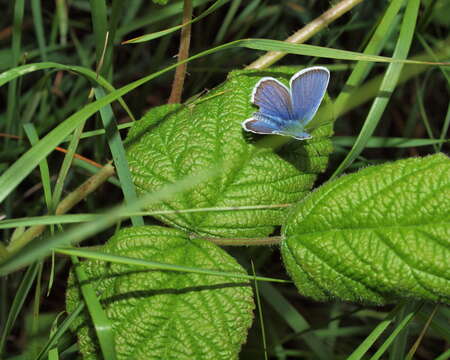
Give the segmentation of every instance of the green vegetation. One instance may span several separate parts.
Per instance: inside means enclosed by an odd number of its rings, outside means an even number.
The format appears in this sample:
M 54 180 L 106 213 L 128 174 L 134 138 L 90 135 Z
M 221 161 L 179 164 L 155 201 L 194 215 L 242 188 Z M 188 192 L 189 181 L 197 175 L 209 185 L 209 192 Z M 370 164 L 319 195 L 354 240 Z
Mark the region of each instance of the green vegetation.
M 326 2 L 303 0 L 284 1 L 248 0 L 158 0 L 151 1 L 59 0 L 53 2 L 17 0 L 4 5 L 0 31 L 0 209 L 0 359 L 390 359 L 449 359 L 450 247 L 450 161 L 448 157 L 450 117 L 450 21 L 448 0 L 346 0 Z M 294 73 L 311 65 L 327 66 L 332 76 L 325 99 L 310 126 L 312 139 L 302 141 L 280 136 L 263 136 L 244 132 L 240 124 L 258 109 L 249 102 L 253 87 L 264 76 L 272 76 L 286 84 Z

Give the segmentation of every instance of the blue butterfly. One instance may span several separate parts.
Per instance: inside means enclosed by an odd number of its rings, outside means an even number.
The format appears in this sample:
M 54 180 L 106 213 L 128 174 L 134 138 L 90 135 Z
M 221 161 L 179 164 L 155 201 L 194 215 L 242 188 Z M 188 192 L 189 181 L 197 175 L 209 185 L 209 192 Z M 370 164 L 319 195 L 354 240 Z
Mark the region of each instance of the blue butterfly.
M 259 111 L 254 113 L 251 118 L 247 119 L 242 123 L 242 127 L 247 131 L 259 134 L 274 134 L 293 137 L 299 140 L 311 139 L 313 137 L 305 131 L 305 128 L 315 115 L 318 109 L 326 90 L 329 81 L 330 73 L 327 68 L 318 66 L 304 69 L 293 75 L 290 80 L 290 90 L 279 81 L 271 77 L 263 77 L 254 87 L 251 98 L 251 102 L 259 107 Z

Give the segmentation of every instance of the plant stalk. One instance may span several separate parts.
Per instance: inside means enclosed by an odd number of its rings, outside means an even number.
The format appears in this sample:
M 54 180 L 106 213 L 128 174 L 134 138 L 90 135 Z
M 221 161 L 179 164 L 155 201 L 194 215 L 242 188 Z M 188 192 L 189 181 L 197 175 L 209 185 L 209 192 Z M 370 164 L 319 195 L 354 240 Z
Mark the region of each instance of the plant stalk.
M 180 43 L 178 57 L 178 61 L 182 61 L 188 58 L 189 54 L 190 41 L 191 35 L 191 24 L 188 22 L 191 20 L 192 16 L 193 9 L 192 4 L 192 0 L 184 0 L 183 17 L 183 24 L 187 24 L 181 28 Z M 180 103 L 186 74 L 187 62 L 179 65 L 176 69 L 175 75 L 170 96 L 168 102 L 169 104 L 176 103 Z
M 58 215 L 65 214 L 77 204 L 98 188 L 102 184 L 111 176 L 114 174 L 114 167 L 110 164 L 106 164 L 100 171 L 93 175 L 61 201 L 56 209 L 55 214 Z M 18 250 L 43 233 L 46 229 L 46 225 L 37 225 L 29 228 L 16 240 L 9 244 L 6 251 L 12 253 Z
M 272 237 L 258 238 L 227 238 L 205 237 L 200 237 L 203 239 L 214 243 L 221 246 L 241 246 L 264 245 L 268 246 L 273 245 L 279 245 L 282 240 L 282 236 L 270 236 Z
M 334 21 L 349 11 L 364 0 L 342 0 L 318 17 L 312 21 L 284 41 L 297 44 L 303 43 Z M 246 67 L 246 69 L 263 69 L 270 66 L 285 56 L 288 53 L 276 51 L 270 51 Z

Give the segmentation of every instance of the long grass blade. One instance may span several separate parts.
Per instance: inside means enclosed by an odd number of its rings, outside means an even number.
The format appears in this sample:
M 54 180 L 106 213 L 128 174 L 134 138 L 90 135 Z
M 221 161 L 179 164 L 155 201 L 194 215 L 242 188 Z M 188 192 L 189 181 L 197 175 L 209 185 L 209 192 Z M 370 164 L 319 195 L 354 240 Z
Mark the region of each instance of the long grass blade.
M 82 248 L 57 248 L 55 251 L 61 254 L 80 257 L 108 262 L 128 265 L 139 266 L 147 269 L 168 271 L 172 271 L 188 273 L 204 274 L 208 275 L 242 279 L 273 282 L 282 283 L 290 283 L 290 281 L 279 279 L 228 272 L 184 266 L 162 263 L 136 258 L 111 254 L 98 251 L 87 250 Z
M 69 25 L 68 26 L 69 21 L 68 16 L 68 9 L 67 5 L 66 0 L 56 0 L 56 17 L 55 19 L 57 22 L 60 38 L 60 44 L 64 46 L 67 44 L 67 37 Z
M 418 337 L 411 348 L 406 357 L 405 360 L 413 360 L 414 356 L 422 341 L 432 321 L 434 316 L 435 316 L 438 309 L 440 305 L 435 303 L 434 308 L 426 322 Z
M 217 0 L 206 10 L 198 16 L 191 20 L 187 22 L 177 26 L 172 27 L 168 29 L 144 35 L 128 40 L 124 41 L 123 44 L 138 43 L 144 42 L 156 39 L 164 36 L 179 30 L 185 26 L 195 23 L 199 21 L 210 14 L 218 9 L 222 6 L 226 4 L 229 0 Z
M 84 123 L 81 123 L 75 130 L 73 134 L 72 139 L 69 145 L 68 150 L 66 153 L 57 178 L 52 198 L 52 206 L 50 210 L 52 212 L 54 212 L 61 199 L 66 178 L 69 172 L 76 150 L 77 149 L 82 131 L 83 131 Z
M 46 204 L 48 210 L 50 211 L 52 207 L 52 201 L 51 182 L 50 173 L 47 161 L 44 158 L 39 164 L 41 179 L 43 185 L 44 197 Z M 38 135 L 35 128 L 33 124 L 29 123 L 24 125 L 24 129 L 27 136 L 31 144 L 32 145 L 36 144 L 39 140 Z
M 332 179 L 341 174 L 362 152 L 368 140 L 372 135 L 378 124 L 384 112 L 392 94 L 396 87 L 403 67 L 403 63 L 391 63 L 388 67 L 379 90 L 379 94 L 373 103 L 362 128 L 354 145 L 351 150 L 335 171 L 331 177 Z M 412 42 L 420 3 L 420 0 L 410 0 L 407 5 L 396 47 L 394 51 L 393 58 L 398 59 L 406 59 Z
M 10 309 L 8 315 L 6 322 L 3 327 L 3 331 L 1 335 L 0 342 L 0 358 L 3 353 L 6 341 L 9 334 L 19 314 L 22 309 L 28 294 L 36 277 L 38 271 L 39 265 L 38 261 L 28 267 L 16 292 Z
M 19 66 L 0 74 L 0 87 L 9 82 L 17 78 L 36 71 L 49 69 L 58 70 L 63 70 L 76 73 L 85 77 L 90 81 L 101 86 L 110 92 L 114 91 L 115 89 L 106 79 L 87 68 L 81 66 L 67 65 L 51 62 L 43 62 L 41 63 L 37 63 Z M 117 99 L 124 109 L 133 121 L 135 120 L 134 116 L 122 98 Z
M 104 48 L 107 30 L 107 9 L 106 5 L 105 0 L 90 0 L 90 6 L 92 22 L 93 29 L 95 40 L 95 47 L 97 64 L 99 64 L 102 57 L 103 50 Z
M 450 126 L 450 102 L 449 102 L 446 115 L 445 118 L 441 131 L 440 140 L 444 142 L 447 137 L 447 140 L 445 141 L 450 141 L 448 139 L 448 134 L 447 136 Z M 439 146 L 439 151 L 441 151 L 443 143 L 442 145 L 442 142 Z
M 385 138 L 387 137 L 370 137 L 367 142 L 365 146 L 367 148 L 386 148 L 390 147 L 399 148 L 420 147 L 425 146 L 431 146 L 437 144 L 442 145 L 447 142 L 450 142 L 450 140 L 444 139 L 414 139 L 395 137 Z M 338 146 L 350 147 L 353 146 L 357 138 L 358 137 L 337 136 L 332 139 L 334 144 Z
M 35 29 L 37 41 L 39 47 L 40 57 L 43 61 L 47 61 L 47 48 L 44 29 L 42 16 L 41 1 L 39 0 L 31 0 L 31 4 L 33 17 L 33 21 Z
M 124 25 L 118 28 L 117 32 L 116 41 L 128 33 L 150 25 L 154 24 L 158 22 L 163 21 L 169 18 L 182 13 L 183 9 L 183 2 L 176 2 L 174 3 L 168 4 L 162 8 L 156 9 L 149 14 L 140 18 L 135 19 L 132 21 L 128 20 L 123 23 Z M 205 4 L 211 0 L 193 0 L 193 7 L 195 8 Z
M 64 320 L 58 327 L 56 331 L 52 335 L 47 342 L 42 348 L 40 352 L 36 357 L 35 360 L 43 360 L 47 354 L 52 348 L 56 346 L 58 342 L 69 329 L 70 326 L 77 317 L 78 317 L 85 307 L 84 302 L 78 305 L 75 311 L 70 314 Z
M 364 51 L 365 54 L 375 55 L 379 54 L 388 38 L 386 35 L 390 33 L 396 22 L 395 21 L 397 15 L 404 3 L 404 0 L 393 0 L 390 4 L 376 29 L 371 38 Z M 334 112 L 338 114 L 341 113 L 342 109 L 350 99 L 350 90 L 358 87 L 366 78 L 373 64 L 366 62 L 358 62 L 352 72 L 345 84 L 344 88 L 337 97 L 334 104 Z
M 116 170 L 118 176 L 121 184 L 121 189 L 124 195 L 125 201 L 127 203 L 131 203 L 137 200 L 137 196 L 128 165 L 124 146 L 110 105 L 108 104 L 100 110 L 100 116 L 105 129 L 108 142 Z M 138 226 L 145 225 L 142 216 L 132 216 L 131 220 L 134 226 Z M 94 90 L 97 100 L 105 96 L 105 92 L 100 88 L 95 88 Z
M 427 62 L 408 61 L 404 59 L 409 49 L 410 41 L 406 47 L 404 41 L 411 36 L 411 26 L 401 26 L 404 30 L 401 34 L 398 48 L 393 59 L 385 57 L 372 56 L 356 53 L 301 44 L 287 44 L 281 41 L 269 40 L 239 40 L 207 50 L 193 56 L 126 85 L 121 88 L 110 93 L 104 97 L 86 106 L 65 120 L 11 166 L 0 178 L 0 202 L 4 199 L 43 158 L 78 126 L 90 116 L 97 112 L 104 106 L 119 98 L 132 90 L 149 81 L 175 68 L 181 64 L 216 52 L 240 46 L 254 49 L 265 50 L 273 49 L 274 45 L 279 50 L 290 53 L 322 57 L 335 57 L 348 60 L 357 60 L 390 62 L 394 63 L 387 72 L 396 78 L 385 77 L 385 81 L 382 85 L 382 89 L 388 90 L 394 88 L 400 74 L 402 63 L 426 64 Z M 372 118 L 380 117 L 387 103 L 386 99 L 379 97 L 374 104 L 374 110 L 368 115 Z M 0 86 L 9 80 L 12 71 L 17 76 L 22 75 L 15 69 L 0 75 Z M 362 151 L 364 145 L 361 141 L 358 145 L 361 149 L 354 148 L 351 156 L 357 156 L 357 150 Z M 405 15 L 405 24 L 414 25 L 413 21 Z M 372 127 L 377 124 L 371 119 L 367 126 Z M 368 137 L 369 129 L 364 134 L 363 139 Z M 407 14 L 414 15 L 411 10 Z M 440 63 L 430 63 L 435 65 Z
M 218 44 L 218 43 L 222 42 L 229 27 L 238 10 L 242 0 L 232 0 L 228 11 L 214 40 L 214 44 Z
M 402 305 L 398 305 L 389 313 L 385 320 L 384 320 L 377 325 L 369 335 L 346 360 L 360 360 L 364 358 L 364 356 L 370 348 L 377 340 L 387 328 L 394 320 L 395 317 L 399 311 Z
M 94 213 L 92 214 L 79 214 L 57 215 L 30 217 L 12 219 L 2 220 L 0 222 L 0 229 L 4 229 L 17 227 L 41 225 L 64 224 L 84 222 L 92 221 L 104 215 Z M 188 209 L 166 210 L 124 213 L 123 212 L 121 219 L 134 216 L 147 216 L 188 213 L 216 212 L 233 211 L 242 211 L 266 209 L 283 208 L 289 207 L 292 204 L 271 204 L 269 205 L 257 205 L 225 207 L 196 208 Z
M 112 209 L 104 214 L 104 216 L 96 218 L 94 221 L 80 225 L 66 231 L 45 239 L 45 241 L 35 238 L 20 248 L 20 251 L 13 252 L 11 256 L 0 263 L 0 276 L 5 275 L 38 259 L 41 259 L 51 253 L 54 248 L 66 246 L 77 243 L 107 228 L 122 218 L 123 213 L 136 211 L 145 205 L 145 206 L 162 201 L 177 195 L 180 192 L 185 191 L 214 176 L 219 172 L 219 168 L 214 168 L 194 176 L 183 179 L 174 184 L 167 185 L 156 193 L 147 194 L 131 204 L 125 204 Z
M 10 54 L 12 61 L 12 66 L 17 66 L 20 58 L 23 20 L 25 0 L 16 0 L 14 6 L 14 15 L 12 39 L 12 44 Z M 8 105 L 6 111 L 6 124 L 5 128 L 7 133 L 16 133 L 17 127 L 17 112 L 18 86 L 17 81 L 12 81 L 8 87 L 7 103 Z M 6 138 L 5 144 L 6 148 L 9 142 Z
M 414 310 L 404 315 L 395 328 L 389 335 L 385 341 L 381 344 L 376 353 L 368 360 L 377 360 L 381 358 L 389 347 L 403 330 L 408 326 L 417 313 L 421 309 L 421 305 L 418 306 L 416 305 Z
M 259 287 L 260 291 L 264 298 L 284 320 L 294 331 L 299 333 L 310 328 L 309 324 L 297 310 L 279 293 L 275 287 L 267 283 L 261 283 Z M 302 335 L 301 338 L 314 353 L 315 357 L 319 359 L 328 360 L 333 358 L 331 353 L 327 347 L 315 334 L 309 333 Z
M 258 283 L 256 279 L 256 274 L 255 267 L 253 261 L 251 263 L 252 267 L 252 271 L 254 276 L 254 282 L 256 298 L 259 319 L 260 319 L 262 339 L 263 348 L 264 352 L 264 360 L 268 360 L 267 344 L 266 337 L 266 332 L 264 324 L 264 320 L 261 301 L 259 292 Z
M 111 322 L 105 313 L 96 294 L 94 289 L 91 284 L 77 257 L 73 256 L 71 257 L 78 283 L 92 322 L 103 357 L 101 358 L 114 360 L 117 358 L 115 348 L 114 333 Z

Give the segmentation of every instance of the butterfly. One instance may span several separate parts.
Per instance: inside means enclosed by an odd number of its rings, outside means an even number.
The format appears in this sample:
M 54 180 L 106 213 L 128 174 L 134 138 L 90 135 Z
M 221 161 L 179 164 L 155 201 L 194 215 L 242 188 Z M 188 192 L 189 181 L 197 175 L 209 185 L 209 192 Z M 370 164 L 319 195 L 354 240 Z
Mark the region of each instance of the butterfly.
M 251 102 L 259 107 L 259 111 L 255 112 L 252 117 L 243 121 L 242 126 L 244 130 L 259 134 L 274 134 L 278 135 L 289 136 L 299 140 L 311 139 L 313 137 L 305 131 L 306 126 L 313 118 L 316 113 L 323 98 L 330 78 L 330 73 L 328 69 L 324 67 L 317 66 L 304 69 L 293 75 L 290 80 L 290 89 L 274 78 L 270 77 L 263 77 L 254 87 L 251 98 Z

